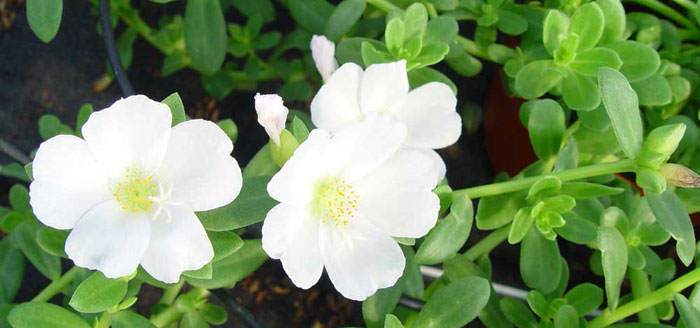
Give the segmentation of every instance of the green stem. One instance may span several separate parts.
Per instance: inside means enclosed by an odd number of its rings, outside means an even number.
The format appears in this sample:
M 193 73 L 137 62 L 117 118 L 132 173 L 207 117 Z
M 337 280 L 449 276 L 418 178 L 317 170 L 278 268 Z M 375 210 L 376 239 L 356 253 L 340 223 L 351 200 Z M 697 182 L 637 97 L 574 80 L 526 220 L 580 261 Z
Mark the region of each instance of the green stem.
M 157 327 L 161 328 L 166 327 L 170 324 L 180 319 L 185 313 L 177 305 L 173 305 L 168 307 L 164 310 L 154 315 L 150 319 L 151 323 Z
M 99 317 L 98 321 L 95 322 L 94 328 L 109 328 L 111 323 L 111 319 L 113 315 L 112 313 L 108 312 L 103 312 L 101 316 Z
M 696 10 L 696 5 L 693 1 L 687 0 L 673 0 L 675 3 L 685 8 L 685 9 L 690 11 L 693 12 Z
M 671 300 L 674 294 L 679 292 L 700 281 L 700 268 L 696 268 L 688 273 L 674 280 L 663 287 L 641 297 L 633 300 L 615 309 L 606 309 L 603 314 L 589 323 L 588 328 L 600 328 L 605 327 L 658 304 L 665 301 Z
M 60 277 L 52 282 L 47 286 L 38 294 L 32 299 L 32 302 L 46 302 L 59 293 L 61 293 L 73 280 L 78 271 L 78 267 L 73 267 Z
M 159 303 L 164 304 L 172 304 L 175 300 L 184 284 L 184 281 L 181 281 L 176 284 L 172 286 L 165 288 L 162 296 L 159 302 Z
M 509 224 L 492 232 L 468 249 L 463 255 L 472 262 L 483 255 L 490 253 L 493 249 L 502 243 L 507 239 L 510 229 L 510 224 Z
M 623 0 L 626 2 L 635 3 L 644 6 L 657 12 L 673 20 L 677 23 L 691 29 L 696 29 L 695 25 L 691 21 L 671 7 L 659 1 L 655 0 Z
M 629 276 L 631 284 L 632 292 L 635 299 L 640 298 L 650 293 L 651 293 L 651 287 L 648 279 L 648 275 L 644 271 L 631 268 L 629 268 Z M 655 309 L 652 307 L 642 311 L 638 314 L 640 322 L 647 323 L 659 323 L 656 313 Z
M 567 181 L 581 179 L 610 174 L 633 171 L 635 167 L 634 161 L 630 159 L 626 159 L 615 162 L 591 165 L 558 172 L 550 175 L 559 177 L 563 181 Z M 544 176 L 534 176 L 525 178 L 462 189 L 454 190 L 453 196 L 467 196 L 471 199 L 508 193 L 526 189 Z

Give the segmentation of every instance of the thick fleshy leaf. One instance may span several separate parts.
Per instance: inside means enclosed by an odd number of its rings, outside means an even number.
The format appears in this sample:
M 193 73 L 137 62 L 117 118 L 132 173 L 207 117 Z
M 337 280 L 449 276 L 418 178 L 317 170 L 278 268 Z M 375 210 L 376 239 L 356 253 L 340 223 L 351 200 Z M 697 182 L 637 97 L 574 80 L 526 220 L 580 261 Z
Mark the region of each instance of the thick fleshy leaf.
M 195 0 L 187 2 L 184 19 L 184 35 L 185 45 L 188 53 L 192 59 L 192 67 L 207 75 L 211 75 L 220 69 L 226 55 L 227 44 L 226 25 L 219 0 Z
M 266 189 L 271 177 L 263 176 L 248 178 L 243 179 L 243 186 L 239 195 L 234 201 L 227 205 L 211 210 L 197 213 L 197 215 L 206 229 L 212 231 L 227 231 L 242 228 L 261 221 L 264 219 L 266 214 L 276 203 L 268 194 Z
M 527 99 L 532 99 L 540 97 L 546 93 L 560 82 L 564 76 L 562 70 L 555 66 L 552 60 L 538 60 L 530 63 L 523 67 L 517 74 L 515 78 L 515 89 L 518 94 Z
M 594 47 L 600 39 L 604 31 L 604 14 L 600 7 L 595 2 L 591 2 L 578 7 L 572 16 L 570 26 L 569 32 L 577 34 L 579 37 L 578 50 L 586 50 Z
M 127 293 L 128 283 L 125 279 L 112 279 L 106 278 L 101 272 L 96 272 L 79 284 L 72 296 L 69 303 L 71 307 L 80 312 L 85 313 L 98 313 L 109 309 L 119 304 Z
M 13 328 L 90 328 L 89 324 L 76 314 L 59 306 L 49 303 L 37 303 L 32 302 L 20 304 L 14 307 L 7 318 Z
M 365 300 L 362 304 L 362 313 L 364 321 L 368 328 L 383 327 L 385 323 L 385 317 L 392 312 L 393 312 L 397 305 L 402 294 L 402 285 L 400 281 L 394 286 L 378 290 L 375 294 Z
M 522 278 L 527 285 L 544 293 L 548 293 L 556 289 L 561 279 L 562 273 L 561 257 L 558 246 L 556 242 L 545 238 L 537 229 L 531 229 L 521 242 L 520 261 L 520 270 Z
M 544 46 L 551 56 L 559 49 L 559 47 L 561 42 L 568 32 L 569 26 L 569 20 L 567 16 L 558 10 L 550 10 L 544 20 L 543 33 L 543 40 Z
M 672 190 L 667 189 L 663 194 L 648 193 L 646 197 L 657 221 L 676 241 L 676 250 L 681 261 L 687 266 L 692 262 L 695 252 L 695 246 L 696 242 L 693 227 L 688 214 L 682 203 Z
M 460 197 L 452 201 L 450 214 L 439 222 L 436 227 L 432 229 L 418 249 L 415 257 L 415 261 L 420 264 L 437 264 L 453 256 L 459 251 L 466 241 L 470 233 L 474 214 L 472 202 L 468 197 Z
M 660 65 L 660 60 L 659 55 L 654 49 L 647 45 L 638 42 L 626 40 L 606 45 L 609 48 L 617 52 L 623 63 L 620 70 L 627 78 L 629 81 L 634 82 L 648 78 L 656 72 Z
M 40 40 L 46 43 L 50 42 L 56 35 L 60 26 L 63 10 L 63 0 L 27 0 L 26 9 L 28 22 L 31 29 Z
M 332 5 L 325 0 L 289 0 L 288 5 L 289 11 L 292 17 L 300 26 L 313 33 L 318 34 L 323 34 L 329 19 L 333 12 L 334 8 Z
M 602 10 L 604 17 L 604 29 L 603 34 L 600 39 L 600 44 L 606 44 L 622 40 L 625 31 L 626 21 L 624 8 L 620 0 L 597 0 L 596 2 Z
M 569 305 L 573 306 L 580 315 L 584 315 L 589 314 L 600 306 L 603 301 L 603 291 L 596 285 L 589 283 L 583 283 L 573 288 L 566 293 L 564 297 L 567 301 Z
M 352 28 L 362 15 L 366 6 L 366 0 L 345 0 L 338 4 L 335 8 L 329 19 L 326 23 L 325 30 L 325 36 L 332 40 L 337 40 Z
M 627 157 L 632 158 L 636 157 L 641 148 L 643 139 L 643 125 L 639 108 L 637 96 L 627 80 L 621 73 L 609 68 L 600 68 L 598 75 L 598 83 L 600 90 L 603 103 L 619 143 Z
M 11 236 L 14 244 L 21 250 L 24 255 L 40 273 L 52 280 L 58 279 L 60 277 L 61 271 L 60 259 L 47 253 L 41 249 L 36 240 L 37 233 L 39 230 L 39 225 L 33 221 L 25 221 L 15 227 Z
M 541 100 L 535 100 L 528 103 L 530 109 L 528 123 L 528 131 L 533 148 L 540 159 L 546 160 L 558 153 L 561 146 L 565 130 L 565 122 L 564 111 L 558 103 L 550 99 L 545 99 Z
M 199 279 L 187 277 L 186 280 L 191 285 L 207 289 L 214 289 L 226 287 L 231 287 L 252 273 L 264 263 L 267 257 L 261 246 L 260 240 L 245 240 L 243 246 L 231 255 L 219 261 L 213 263 L 212 268 L 212 275 L 211 279 Z
M 610 308 L 615 309 L 619 301 L 620 289 L 625 276 L 628 260 L 628 251 L 626 242 L 620 232 L 615 227 L 600 226 L 598 236 L 598 243 L 601 253 L 603 271 L 605 279 L 605 287 L 607 299 L 607 303 Z
M 6 238 L 0 241 L 0 304 L 11 303 L 19 290 L 24 273 L 25 265 L 25 261 L 21 251 L 13 246 L 9 238 Z
M 639 97 L 639 104 L 645 106 L 660 106 L 670 104 L 673 99 L 673 94 L 670 86 L 666 78 L 658 74 L 654 74 L 648 78 L 637 82 L 631 83 L 631 85 Z
M 491 288 L 489 283 L 486 279 L 474 276 L 465 278 L 452 282 L 445 287 L 439 290 L 430 298 L 421 311 L 413 325 L 415 327 L 438 328 L 454 328 L 461 327 L 473 320 L 486 305 L 491 295 Z
M 600 67 L 608 67 L 614 69 L 618 69 L 622 66 L 622 61 L 617 53 L 611 49 L 603 48 L 594 48 L 586 50 L 577 53 L 574 61 L 570 63 L 569 67 L 577 73 L 591 77 L 596 77 Z

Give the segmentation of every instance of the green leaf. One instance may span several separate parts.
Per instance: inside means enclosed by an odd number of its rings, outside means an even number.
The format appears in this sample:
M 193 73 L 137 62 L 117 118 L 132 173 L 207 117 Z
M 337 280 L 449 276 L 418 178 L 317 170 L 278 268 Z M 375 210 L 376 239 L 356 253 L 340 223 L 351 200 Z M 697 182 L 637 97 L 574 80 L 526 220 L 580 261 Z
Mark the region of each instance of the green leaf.
M 391 62 L 392 58 L 390 54 L 382 50 L 378 50 L 372 43 L 367 42 L 363 42 L 361 46 L 361 53 L 362 61 L 366 67 L 373 64 Z
M 412 70 L 419 67 L 429 66 L 437 63 L 441 61 L 449 51 L 449 47 L 447 43 L 436 43 L 432 44 L 429 44 L 423 47 L 422 47 L 421 51 L 418 56 L 409 61 L 408 70 Z
M 77 136 L 82 137 L 82 128 L 83 126 L 87 121 L 93 112 L 93 106 L 90 104 L 83 104 L 79 109 L 76 119 L 75 127 L 75 131 Z
M 528 232 L 534 222 L 535 218 L 531 213 L 531 207 L 524 207 L 519 209 L 515 216 L 509 232 L 508 239 L 509 244 L 515 244 L 520 242 L 525 236 Z
M 524 193 L 520 192 L 518 193 L 511 193 L 494 196 L 484 197 L 480 199 L 475 218 L 477 228 L 481 230 L 492 230 L 503 226 L 511 222 L 519 208 L 525 205 L 524 197 Z
M 521 16 L 516 13 L 512 11 L 502 9 L 498 11 L 499 19 L 497 23 L 498 29 L 506 34 L 511 35 L 519 35 L 523 33 L 527 30 L 528 26 L 527 20 Z
M 637 96 L 627 80 L 621 73 L 609 68 L 600 68 L 598 75 L 598 81 L 603 103 L 618 141 L 624 152 L 627 157 L 634 159 L 641 149 L 643 137 L 643 126 L 640 113 Z
M 575 308 L 576 312 L 581 315 L 586 315 L 591 313 L 601 305 L 603 301 L 603 291 L 596 285 L 589 283 L 583 283 L 573 288 L 565 294 L 564 298 L 566 299 L 568 304 Z
M 572 306 L 568 305 L 562 305 L 557 311 L 554 317 L 554 328 L 578 328 L 579 326 L 578 318 L 578 314 Z
M 199 312 L 193 311 L 187 311 L 182 318 L 179 325 L 180 328 L 209 328 L 209 325 Z
M 450 214 L 439 222 L 428 234 L 416 253 L 415 261 L 420 264 L 437 264 L 453 256 L 459 251 L 466 241 L 469 235 L 472 226 L 474 213 L 472 202 L 467 196 L 453 199 Z
M 205 279 L 185 278 L 187 282 L 194 286 L 207 289 L 214 289 L 233 286 L 236 283 L 246 277 L 258 268 L 267 258 L 266 253 L 262 250 L 261 241 L 257 240 L 245 240 L 243 246 L 231 255 L 219 261 L 212 264 L 213 273 L 211 279 Z
M 622 65 L 622 61 L 617 53 L 611 49 L 603 48 L 594 48 L 586 50 L 577 53 L 575 59 L 568 66 L 577 73 L 591 77 L 597 77 L 598 71 L 601 67 L 608 67 L 614 69 L 619 69 Z
M 325 36 L 332 40 L 337 40 L 349 31 L 361 17 L 366 7 L 366 0 L 345 0 L 336 6 L 325 27 Z
M 396 17 L 391 19 L 387 25 L 385 31 L 385 42 L 386 46 L 390 53 L 395 56 L 399 56 L 404 43 L 405 37 L 405 26 L 403 22 L 400 18 Z
M 562 185 L 560 192 L 574 197 L 578 199 L 592 198 L 597 197 L 609 196 L 619 194 L 624 192 L 624 188 L 611 187 L 599 184 L 594 183 L 582 182 L 567 182 Z
M 605 279 L 605 287 L 607 298 L 607 304 L 611 309 L 615 309 L 618 304 L 620 292 L 620 288 L 625 276 L 628 262 L 628 251 L 626 242 L 620 232 L 615 227 L 600 226 L 598 236 L 598 243 L 601 254 L 603 272 Z
M 221 325 L 225 323 L 228 319 L 228 315 L 225 309 L 220 306 L 215 305 L 211 304 L 206 304 L 200 309 L 200 313 L 205 320 L 209 323 L 213 325 Z
M 333 14 L 334 8 L 331 4 L 324 0 L 289 0 L 288 3 L 289 10 L 292 17 L 298 24 L 307 30 L 315 34 L 323 34 L 331 16 Z
M 239 195 L 232 203 L 216 209 L 197 213 L 203 224 L 205 229 L 213 231 L 225 231 L 232 230 L 248 226 L 255 223 L 261 222 L 265 217 L 267 213 L 276 203 L 267 193 L 267 187 L 270 177 L 260 176 L 260 177 L 243 178 L 243 186 Z
M 421 67 L 408 72 L 408 76 L 411 89 L 414 89 L 422 85 L 426 84 L 430 82 L 439 82 L 447 84 L 452 90 L 456 95 L 457 91 L 456 86 L 449 78 L 439 71 L 429 67 Z
M 63 8 L 63 0 L 27 0 L 26 3 L 27 19 L 30 27 L 37 37 L 42 41 L 46 43 L 50 42 L 56 35 L 60 26 Z
M 565 123 L 564 111 L 558 103 L 550 99 L 543 99 L 541 100 L 534 100 L 529 102 L 530 112 L 529 110 L 528 129 L 529 137 L 535 152 L 540 159 L 546 160 L 555 155 L 559 152 L 566 128 Z
M 97 313 L 105 311 L 119 304 L 126 294 L 128 286 L 127 279 L 111 279 L 106 277 L 100 272 L 95 272 L 80 284 L 75 291 L 70 300 L 69 305 L 76 310 L 83 313 Z
M 670 104 L 673 99 L 673 95 L 670 84 L 668 82 L 664 77 L 658 74 L 654 74 L 648 78 L 640 81 L 631 83 L 631 85 L 639 97 L 639 104 L 645 106 L 660 106 Z
M 52 114 L 46 114 L 41 116 L 38 122 L 39 135 L 41 136 L 43 140 L 47 140 L 57 135 L 64 133 L 63 126 L 59 118 Z
M 384 327 L 385 328 L 404 328 L 404 327 L 401 322 L 397 317 L 392 314 L 386 314 L 384 322 L 385 322 Z
M 90 328 L 90 325 L 77 315 L 59 306 L 49 303 L 23 303 L 14 307 L 8 316 L 8 320 L 13 328 Z
M 692 262 L 695 252 L 695 239 L 694 230 L 688 214 L 682 203 L 672 190 L 668 189 L 661 194 L 647 193 L 645 196 L 658 223 L 677 241 L 676 246 L 676 250 L 681 261 L 687 266 Z
M 545 49 L 552 55 L 558 50 L 562 41 L 568 33 L 569 25 L 569 18 L 563 13 L 557 10 L 550 10 L 544 20 L 543 33 L 543 41 Z
M 683 77 L 679 76 L 671 76 L 666 78 L 668 82 L 671 89 L 674 103 L 678 103 L 683 101 L 687 99 L 690 95 L 691 90 L 691 86 L 689 81 Z
M 12 303 L 13 300 L 20 288 L 25 268 L 25 261 L 21 251 L 15 248 L 12 244 L 10 239 L 7 238 L 0 241 L 0 304 L 7 303 Z
M 273 3 L 269 0 L 238 0 L 234 1 L 228 1 L 228 3 L 232 4 L 236 9 L 248 17 L 252 17 L 256 15 L 260 15 L 264 22 L 268 22 L 274 20 L 275 16 L 275 9 Z
M 596 2 L 602 10 L 604 17 L 604 30 L 599 42 L 601 44 L 606 44 L 622 40 L 624 35 L 626 23 L 625 10 L 620 0 L 597 0 Z
M 11 206 L 15 211 L 19 211 L 23 212 L 30 211 L 31 209 L 29 201 L 29 190 L 23 185 L 19 184 L 15 184 L 10 188 L 9 193 L 9 201 Z
M 174 92 L 164 99 L 163 98 L 162 103 L 166 104 L 170 108 L 172 115 L 172 127 L 180 123 L 185 121 L 187 119 L 184 107 L 182 100 L 177 92 Z
M 12 236 L 16 244 L 22 251 L 27 258 L 43 275 L 52 280 L 55 280 L 59 278 L 61 274 L 61 269 L 59 257 L 55 257 L 43 251 L 36 241 L 36 238 L 39 226 L 35 223 L 30 221 L 25 221 L 17 226 L 13 232 Z
M 674 294 L 674 303 L 679 313 L 681 320 L 685 327 L 700 327 L 700 310 L 691 304 L 686 297 L 681 294 Z
M 412 326 L 417 327 L 430 328 L 434 327 L 444 328 L 461 327 L 473 320 L 486 305 L 489 299 L 491 292 L 491 287 L 489 281 L 483 278 L 477 277 L 468 277 L 453 282 L 433 294 L 418 315 Z
M 554 65 L 553 61 L 549 60 L 536 60 L 524 66 L 517 74 L 515 78 L 515 89 L 518 94 L 526 99 L 532 99 L 540 97 L 546 93 L 560 82 L 564 76 L 564 73 L 559 68 Z
M 520 272 L 524 282 L 529 287 L 538 290 L 543 293 L 548 293 L 553 291 L 558 287 L 562 274 L 561 256 L 556 242 L 545 238 L 537 229 L 531 229 L 521 242 L 520 259 Z
M 654 49 L 647 45 L 633 41 L 621 41 L 605 46 L 617 52 L 623 63 L 620 70 L 627 78 L 629 81 L 634 82 L 646 79 L 656 72 L 660 65 L 660 60 L 659 55 Z
M 227 45 L 226 26 L 220 4 L 220 0 L 188 0 L 185 11 L 184 24 L 184 36 L 186 48 L 192 60 L 191 66 L 206 75 L 211 75 L 220 69 L 225 58 Z
M 211 279 L 213 274 L 213 270 L 212 265 L 211 263 L 207 263 L 207 264 L 198 269 L 186 271 L 181 274 L 184 276 L 190 278 L 206 280 L 207 279 Z
M 521 328 L 526 327 L 533 327 L 537 324 L 534 316 L 527 306 L 520 301 L 513 298 L 506 297 L 499 300 L 499 306 L 501 310 L 508 320 L 508 321 Z
M 403 18 L 406 28 L 406 40 L 416 36 L 422 39 L 424 33 L 427 27 L 428 18 L 428 14 L 426 9 L 424 5 L 420 3 L 413 3 L 404 11 Z
M 305 123 L 297 116 L 295 116 L 292 121 L 292 133 L 294 136 L 298 141 L 300 143 L 304 142 L 307 138 L 309 134 L 309 130 Z
M 210 240 L 212 244 L 214 251 L 214 257 L 212 262 L 215 262 L 227 257 L 242 247 L 244 243 L 240 236 L 234 232 L 230 231 L 208 231 L 207 233 Z
M 118 313 L 112 317 L 111 322 L 112 328 L 157 328 L 149 320 L 137 313 L 133 311 L 129 310 L 123 310 Z
M 431 19 L 428 23 L 425 32 L 425 40 L 426 44 L 441 43 L 445 43 L 449 44 L 453 42 L 459 31 L 459 27 L 455 18 L 447 16 L 439 16 Z
M 235 143 L 237 139 L 238 135 L 238 128 L 234 121 L 231 119 L 224 119 L 217 122 L 217 124 L 231 140 Z
M 566 105 L 572 109 L 580 111 L 590 111 L 596 109 L 599 105 L 601 101 L 598 87 L 592 78 L 572 72 L 571 72 L 563 79 L 562 88 L 563 98 Z
M 37 233 L 36 239 L 37 243 L 45 252 L 54 256 L 61 257 L 67 257 L 64 250 L 65 248 L 65 242 L 70 231 L 63 230 L 59 230 L 46 227 L 41 227 Z
M 384 320 L 387 314 L 393 312 L 397 305 L 402 293 L 402 281 L 400 281 L 391 287 L 380 289 L 373 295 L 362 302 L 362 312 L 363 318 L 368 328 L 381 327 L 385 325 Z
M 595 3 L 591 2 L 580 6 L 574 13 L 571 18 L 569 33 L 576 33 L 579 37 L 578 50 L 586 50 L 594 47 L 600 39 L 604 30 L 604 14 L 600 7 Z

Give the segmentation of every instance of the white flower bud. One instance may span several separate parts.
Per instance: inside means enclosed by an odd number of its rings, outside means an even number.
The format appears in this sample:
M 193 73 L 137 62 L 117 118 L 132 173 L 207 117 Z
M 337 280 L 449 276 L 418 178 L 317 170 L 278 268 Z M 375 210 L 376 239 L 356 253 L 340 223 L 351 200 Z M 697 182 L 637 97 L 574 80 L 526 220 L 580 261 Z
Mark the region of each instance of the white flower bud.
M 335 44 L 324 36 L 314 35 L 311 41 L 310 46 L 315 64 L 317 69 L 325 82 L 328 80 L 333 73 L 338 68 L 338 64 L 335 58 Z
M 280 142 L 280 132 L 284 129 L 287 116 L 289 111 L 288 108 L 284 106 L 282 98 L 276 94 L 262 95 L 258 93 L 254 96 L 255 102 L 255 108 L 258 118 L 258 123 L 263 126 L 270 139 L 278 146 Z

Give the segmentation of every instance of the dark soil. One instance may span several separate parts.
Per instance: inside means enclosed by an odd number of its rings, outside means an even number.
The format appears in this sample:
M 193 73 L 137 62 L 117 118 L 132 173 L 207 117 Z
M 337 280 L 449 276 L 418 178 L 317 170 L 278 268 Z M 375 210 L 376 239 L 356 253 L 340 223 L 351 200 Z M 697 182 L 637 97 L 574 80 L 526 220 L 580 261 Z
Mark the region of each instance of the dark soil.
M 51 113 L 60 117 L 66 124 L 73 125 L 79 106 L 85 103 L 92 103 L 96 110 L 106 107 L 122 96 L 115 82 L 100 93 L 93 90 L 93 83 L 104 75 L 106 67 L 106 57 L 102 38 L 96 33 L 97 19 L 94 8 L 86 1 L 65 1 L 62 25 L 57 36 L 50 44 L 44 44 L 35 37 L 28 26 L 23 6 L 17 6 L 18 0 L 0 0 L 0 17 L 11 17 L 15 19 L 8 29 L 0 31 L 0 137 L 28 154 L 41 142 L 35 123 L 42 114 Z M 234 290 L 237 299 L 255 315 L 257 319 L 267 327 L 328 327 L 361 325 L 361 303 L 346 300 L 336 293 L 325 276 L 316 286 L 306 291 L 294 287 L 277 261 L 270 261 L 249 278 L 241 282 Z M 134 60 L 127 73 L 137 93 L 145 94 L 154 99 L 162 99 L 174 91 L 179 92 L 190 116 L 212 119 L 231 118 L 237 123 L 240 135 L 234 150 L 234 155 L 243 166 L 267 140 L 264 130 L 258 126 L 252 103 L 252 93 L 235 93 L 218 103 L 208 97 L 202 87 L 197 73 L 190 70 L 183 70 L 167 78 L 160 78 L 159 71 L 163 56 L 143 41 L 137 39 L 134 49 Z M 483 144 L 481 131 L 473 135 L 464 134 L 457 144 L 441 151 L 448 167 L 448 178 L 453 189 L 490 182 L 492 174 Z M 504 246 L 493 257 L 495 281 L 520 284 L 517 268 L 517 248 Z M 487 78 L 495 69 L 488 67 L 479 77 L 470 79 L 452 76 L 460 90 L 460 107 L 467 102 L 481 104 L 488 85 Z M 29 268 L 19 300 L 27 300 L 46 284 L 46 280 Z M 142 1 L 147 21 L 155 21 L 159 13 L 172 9 Z M 7 178 L 0 178 L 0 190 L 6 190 L 15 182 Z M 261 86 L 261 91 L 270 92 L 276 89 L 275 85 Z M 0 164 L 6 164 L 12 159 L 0 153 Z M 473 233 L 469 243 L 479 239 L 480 233 Z M 0 203 L 7 203 L 4 196 Z M 10 3 L 15 6 L 1 6 Z

